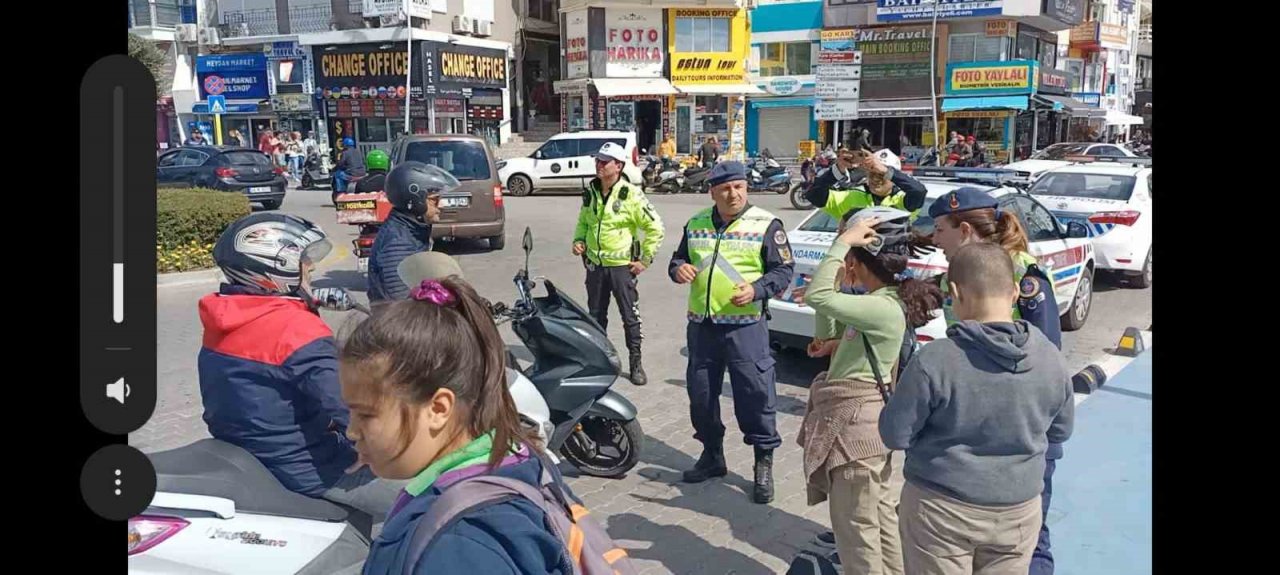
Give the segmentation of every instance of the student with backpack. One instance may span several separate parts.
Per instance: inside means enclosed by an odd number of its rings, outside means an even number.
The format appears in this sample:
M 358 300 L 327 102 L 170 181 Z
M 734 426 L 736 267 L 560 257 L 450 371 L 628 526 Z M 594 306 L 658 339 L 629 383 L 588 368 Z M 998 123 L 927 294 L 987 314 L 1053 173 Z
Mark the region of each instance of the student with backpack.
M 1001 246 L 982 241 L 962 246 L 949 256 L 948 280 L 957 322 L 947 328 L 947 337 L 922 348 L 902 375 L 898 389 L 882 412 L 878 427 L 886 447 L 906 450 L 905 481 L 901 501 L 901 531 L 906 572 L 945 575 L 1023 575 L 1028 573 L 1041 524 L 1041 492 L 1049 444 L 1066 442 L 1072 432 L 1075 401 L 1065 359 L 1044 333 L 1025 320 L 1014 320 L 1012 303 L 1018 296 L 1012 261 Z
M 904 277 L 912 246 L 908 211 L 876 206 L 853 213 L 845 223 L 846 230 L 837 238 L 818 267 L 804 299 L 816 312 L 816 338 L 839 339 L 828 371 L 818 375 L 811 386 L 808 405 L 798 440 L 804 451 L 804 469 L 810 506 L 828 499 L 839 558 L 845 573 L 903 574 L 896 510 L 898 495 L 888 482 L 894 468 L 890 450 L 881 442 L 877 428 L 878 413 L 888 397 L 908 326 L 919 327 L 930 321 L 930 311 L 940 305 L 942 297 L 936 285 Z M 838 275 L 847 274 L 850 283 L 865 290 L 865 295 L 839 293 L 835 285 Z
M 339 354 L 342 395 L 352 414 L 346 433 L 359 455 L 358 464 L 367 463 L 378 477 L 409 480 L 388 515 L 381 534 L 373 541 L 363 574 L 563 574 L 634 573 L 624 550 L 618 549 L 563 482 L 558 473 L 519 422 L 513 399 L 506 390 L 505 348 L 487 307 L 471 286 L 454 275 L 440 280 L 426 279 L 411 290 L 411 298 L 387 304 L 385 311 L 364 321 L 350 335 Z

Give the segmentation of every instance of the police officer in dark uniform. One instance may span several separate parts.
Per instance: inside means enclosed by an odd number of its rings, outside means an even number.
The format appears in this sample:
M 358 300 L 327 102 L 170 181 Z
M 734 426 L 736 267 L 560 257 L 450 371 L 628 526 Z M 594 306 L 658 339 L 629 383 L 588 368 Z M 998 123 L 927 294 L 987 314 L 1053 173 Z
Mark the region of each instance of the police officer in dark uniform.
M 783 223 L 768 211 L 748 204 L 746 168 L 738 161 L 717 162 L 707 177 L 714 205 L 695 214 L 685 226 L 681 241 L 669 264 L 669 275 L 676 283 L 689 284 L 687 342 L 688 351 L 687 388 L 695 436 L 703 445 L 703 451 L 694 468 L 683 473 L 684 482 L 695 483 L 728 474 L 723 449 L 725 428 L 721 421 L 719 400 L 726 368 L 730 377 L 736 416 L 746 444 L 754 445 L 754 502 L 767 503 L 773 499 L 772 452 L 782 441 L 776 430 L 776 398 L 774 360 L 768 347 L 767 301 L 789 285 L 795 267 Z
M 1015 305 L 1014 318 L 1024 320 L 1040 329 L 1048 339 L 1061 349 L 1061 330 L 1057 304 L 1051 277 L 1028 251 L 1028 239 L 1016 215 L 999 209 L 998 201 L 985 191 L 975 187 L 961 187 L 937 199 L 929 208 L 929 215 L 934 219 L 935 229 L 932 241 L 949 256 L 961 246 L 972 241 L 985 241 L 1001 245 L 1010 252 L 1015 271 L 1014 282 L 1018 285 L 1019 295 Z M 1042 520 L 1037 546 L 1033 552 L 1030 570 L 1031 575 L 1052 575 L 1053 567 L 1048 524 Z M 1047 515 L 1052 493 L 1052 477 L 1058 460 L 1064 456 L 1063 444 L 1050 443 L 1047 450 L 1041 513 Z M 951 312 L 952 299 L 948 293 L 949 285 L 944 272 L 939 279 L 944 298 L 943 310 L 948 325 L 955 322 Z

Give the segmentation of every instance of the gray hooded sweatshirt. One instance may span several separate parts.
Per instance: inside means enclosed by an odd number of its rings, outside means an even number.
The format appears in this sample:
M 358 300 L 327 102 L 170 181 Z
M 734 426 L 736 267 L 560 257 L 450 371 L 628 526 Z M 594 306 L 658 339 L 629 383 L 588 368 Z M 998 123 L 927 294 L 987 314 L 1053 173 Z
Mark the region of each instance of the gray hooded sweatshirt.
M 1070 377 L 1062 353 L 1039 331 L 1020 319 L 1011 323 L 958 322 L 947 329 L 948 339 L 933 342 L 917 352 L 905 370 L 891 398 L 879 417 L 879 429 L 883 442 L 890 449 L 907 451 L 903 475 L 910 482 L 974 505 L 1003 506 L 1026 502 L 1042 492 L 1047 443 L 1064 443 L 1071 435 L 1075 405 Z

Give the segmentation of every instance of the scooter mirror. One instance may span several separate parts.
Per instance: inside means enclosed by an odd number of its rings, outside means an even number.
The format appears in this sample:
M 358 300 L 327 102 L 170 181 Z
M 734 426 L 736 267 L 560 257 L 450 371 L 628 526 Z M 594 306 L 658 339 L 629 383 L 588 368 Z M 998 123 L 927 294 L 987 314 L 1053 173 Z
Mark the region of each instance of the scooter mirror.
M 531 231 L 529 227 L 526 227 L 523 235 L 522 244 L 523 249 L 526 255 L 530 253 L 533 247 L 533 240 Z

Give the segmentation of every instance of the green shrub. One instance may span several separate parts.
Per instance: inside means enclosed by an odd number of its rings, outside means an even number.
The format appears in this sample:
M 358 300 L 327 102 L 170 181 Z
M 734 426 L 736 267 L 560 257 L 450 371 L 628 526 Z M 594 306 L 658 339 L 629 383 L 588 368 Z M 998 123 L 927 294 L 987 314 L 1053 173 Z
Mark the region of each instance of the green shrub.
M 213 268 L 212 247 L 219 235 L 234 221 L 252 212 L 247 198 L 241 194 L 198 188 L 194 189 L 162 189 L 157 191 L 157 273 L 163 273 Z

